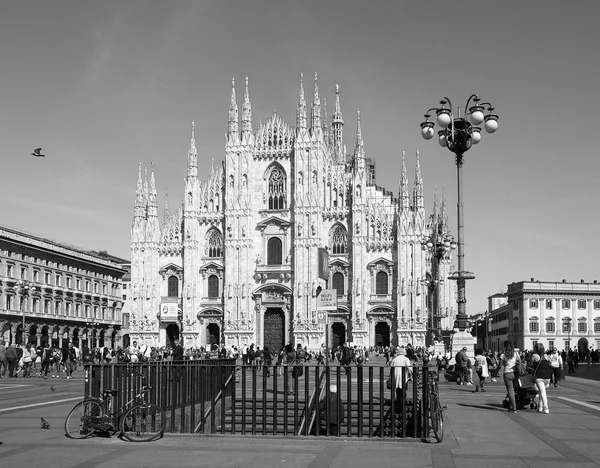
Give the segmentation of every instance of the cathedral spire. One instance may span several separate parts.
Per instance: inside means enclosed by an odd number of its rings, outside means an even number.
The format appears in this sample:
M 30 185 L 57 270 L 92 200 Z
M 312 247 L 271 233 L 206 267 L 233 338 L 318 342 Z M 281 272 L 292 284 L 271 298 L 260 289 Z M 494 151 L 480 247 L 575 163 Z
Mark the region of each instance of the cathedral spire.
M 431 217 L 432 221 L 432 225 L 437 229 L 438 220 L 438 216 L 437 209 L 438 209 L 437 204 L 437 189 L 438 188 L 434 187 L 433 201 L 433 205 Z
M 244 100 L 242 114 L 242 133 L 252 133 L 252 113 L 250 100 L 249 95 L 248 77 L 246 77 L 245 83 Z
M 158 212 L 157 193 L 155 181 L 155 170 L 154 163 L 151 163 L 151 169 L 150 184 L 148 196 L 148 217 L 158 217 Z
M 406 165 L 405 160 L 405 151 L 402 151 L 402 164 L 399 195 L 400 201 L 400 207 L 401 211 L 408 210 L 410 206 L 408 185 L 408 181 Z
M 232 78 L 232 86 L 231 99 L 229 108 L 228 131 L 229 135 L 238 134 L 238 108 L 236 100 L 235 85 L 235 78 Z
M 327 110 L 327 100 L 325 97 L 324 101 L 323 110 L 323 128 L 324 140 L 327 145 L 331 145 L 331 130 L 328 113 Z
M 354 158 L 365 158 L 364 140 L 363 142 L 361 123 L 360 115 L 360 111 L 357 111 L 357 125 L 356 138 L 354 152 Z
M 423 181 L 421 175 L 419 153 L 418 149 L 416 152 L 416 158 L 415 177 L 413 191 L 413 201 L 415 209 L 424 209 Z
M 315 130 L 321 127 L 321 105 L 318 88 L 317 77 L 317 71 L 314 74 L 314 92 L 311 113 L 311 129 L 314 134 Z
M 445 226 L 447 225 L 448 219 L 447 221 L 446 206 L 446 196 L 445 187 L 443 187 L 442 190 L 442 198 L 439 217 L 441 223 Z
M 306 111 L 306 104 L 304 92 L 303 79 L 303 75 L 301 72 L 300 79 L 300 92 L 298 101 L 297 106 L 297 114 L 296 125 L 298 129 L 306 129 L 307 122 Z
M 335 104 L 335 110 L 332 117 L 332 124 L 334 144 L 334 151 L 339 161 L 345 161 L 345 156 L 343 153 L 343 127 L 344 123 L 342 115 L 340 103 L 339 89 L 339 85 L 340 84 L 336 83 L 335 88 L 336 97 Z
M 166 225 L 169 220 L 170 216 L 170 213 L 168 199 L 168 188 L 166 188 L 165 191 L 165 202 L 164 206 L 163 223 L 164 224 Z
M 191 134 L 190 147 L 188 153 L 188 177 L 197 177 L 197 151 L 195 143 L 195 128 L 194 121 L 192 121 L 191 126 Z
M 140 161 L 138 169 L 138 175 L 136 193 L 134 211 L 134 218 L 145 218 L 146 205 L 142 175 L 142 166 Z

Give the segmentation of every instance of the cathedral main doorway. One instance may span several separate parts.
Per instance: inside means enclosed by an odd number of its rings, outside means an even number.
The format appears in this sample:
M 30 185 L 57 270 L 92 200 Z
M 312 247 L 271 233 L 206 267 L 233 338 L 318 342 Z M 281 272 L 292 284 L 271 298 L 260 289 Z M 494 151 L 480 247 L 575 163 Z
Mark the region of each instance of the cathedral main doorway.
M 375 346 L 388 347 L 390 344 L 390 325 L 386 322 L 378 322 L 375 327 Z
M 220 328 L 218 324 L 214 323 L 209 323 L 206 328 L 207 334 L 207 346 L 212 346 L 213 344 L 220 345 Z
M 332 324 L 331 330 L 332 332 L 332 347 L 335 348 L 342 345 L 346 340 L 346 329 L 345 324 L 338 322 Z
M 179 326 L 173 323 L 170 323 L 166 328 L 167 341 L 167 345 L 173 348 L 175 344 L 175 340 L 179 340 L 180 336 L 180 333 Z
M 264 339 L 263 346 L 269 346 L 270 349 L 278 353 L 285 344 L 285 334 L 284 313 L 281 308 L 267 308 L 267 309 L 264 315 L 264 325 L 263 329 L 264 333 Z

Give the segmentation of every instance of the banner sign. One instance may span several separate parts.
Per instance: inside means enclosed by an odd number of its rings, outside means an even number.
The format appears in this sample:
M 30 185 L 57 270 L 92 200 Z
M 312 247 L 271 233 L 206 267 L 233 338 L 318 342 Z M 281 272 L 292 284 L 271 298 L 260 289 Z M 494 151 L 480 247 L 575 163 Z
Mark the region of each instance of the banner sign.
M 317 311 L 337 311 L 337 289 L 328 289 L 326 290 L 322 290 L 317 299 Z
M 170 320 L 177 321 L 178 317 L 178 303 L 166 303 L 162 302 L 160 308 L 161 306 L 161 318 L 160 316 L 161 321 Z
M 318 248 L 318 274 L 320 279 L 327 281 L 329 278 L 329 255 L 328 251 L 324 248 Z

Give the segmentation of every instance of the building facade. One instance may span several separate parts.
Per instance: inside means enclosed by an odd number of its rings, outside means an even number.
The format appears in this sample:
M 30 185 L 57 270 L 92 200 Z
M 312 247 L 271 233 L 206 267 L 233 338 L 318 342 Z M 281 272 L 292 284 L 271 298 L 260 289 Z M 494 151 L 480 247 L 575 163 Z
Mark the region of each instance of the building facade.
M 105 252 L 88 251 L 49 240 L 8 227 L 0 226 L 0 338 L 7 343 L 21 344 L 30 342 L 35 345 L 53 344 L 57 346 L 72 342 L 77 346 L 86 344 L 90 347 L 105 346 L 113 347 L 120 344 L 121 312 L 120 281 L 125 272 L 119 265 L 127 261 L 109 255 Z
M 318 349 L 325 341 L 325 327 L 317 322 L 317 295 L 320 288 L 337 290 L 337 310 L 329 314 L 329 344 L 335 346 L 345 341 L 364 346 L 406 344 L 425 345 L 433 298 L 440 319 L 435 326 L 451 329 L 456 309 L 454 284 L 446 280 L 433 294 L 430 287 L 432 275 L 447 277 L 452 269 L 450 255 L 437 261 L 422 248 L 422 241 L 440 223 L 447 223 L 444 201 L 431 217 L 426 215 L 423 184 L 417 152 L 415 178 L 410 189 L 404 154 L 399 159 L 400 184 L 397 195 L 375 184 L 375 160 L 367 158 L 359 113 L 352 154 L 346 152 L 339 88 L 336 84 L 334 111 L 330 119 L 325 100 L 322 107 L 315 73 L 313 96 L 309 116 L 301 78 L 295 126 L 288 125 L 277 112 L 254 128 L 247 78 L 240 121 L 234 82 L 229 109 L 224 161 L 202 180 L 198 173 L 198 159 L 193 122 L 182 204 L 172 214 L 167 205 L 161 224 L 159 219 L 154 167 L 149 175 L 139 168 L 131 238 L 131 280 L 127 307 L 131 337 L 146 343 L 166 345 L 176 338 L 182 338 L 185 346 L 205 346 L 214 342 L 232 346 L 254 343 L 279 348 L 288 342 Z M 328 276 L 325 281 L 318 276 L 319 248 L 328 249 Z
M 587 283 L 582 280 L 578 283 L 562 281 L 558 282 L 548 282 L 536 281 L 532 277 L 531 281 L 522 281 L 508 285 L 506 294 L 491 297 L 504 296 L 504 301 L 489 303 L 495 307 L 488 312 L 491 319 L 492 341 L 492 349 L 502 349 L 504 339 L 511 340 L 516 348 L 531 350 L 536 343 L 542 343 L 546 349 L 556 348 L 559 350 L 576 348 L 582 351 L 593 348 L 600 349 L 600 286 L 597 282 Z

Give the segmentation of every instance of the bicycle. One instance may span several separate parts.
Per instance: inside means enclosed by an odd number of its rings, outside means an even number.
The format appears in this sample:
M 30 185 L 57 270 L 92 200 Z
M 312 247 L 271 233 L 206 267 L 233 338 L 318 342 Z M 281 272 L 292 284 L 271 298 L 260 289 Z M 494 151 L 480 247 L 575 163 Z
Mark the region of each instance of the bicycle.
M 147 383 L 147 378 L 143 374 L 137 373 L 135 374 L 142 377 L 142 390 L 116 411 L 112 411 L 113 397 L 118 394 L 118 390 L 104 389 L 102 398 L 94 397 L 88 397 L 74 406 L 65 420 L 65 430 L 66 436 L 72 439 L 85 439 L 98 432 L 106 432 L 112 435 L 118 432 L 126 439 L 132 442 L 147 442 L 155 440 L 162 436 L 166 423 L 166 415 L 163 409 L 156 405 L 145 400 L 151 388 Z
M 447 407 L 440 404 L 438 382 L 439 374 L 435 372 L 429 372 L 428 386 L 429 388 L 429 407 L 431 423 L 431 428 L 437 441 L 441 443 L 444 437 L 443 424 L 443 412 Z

